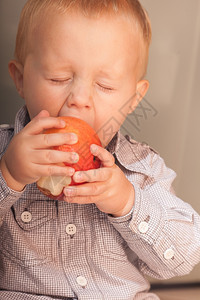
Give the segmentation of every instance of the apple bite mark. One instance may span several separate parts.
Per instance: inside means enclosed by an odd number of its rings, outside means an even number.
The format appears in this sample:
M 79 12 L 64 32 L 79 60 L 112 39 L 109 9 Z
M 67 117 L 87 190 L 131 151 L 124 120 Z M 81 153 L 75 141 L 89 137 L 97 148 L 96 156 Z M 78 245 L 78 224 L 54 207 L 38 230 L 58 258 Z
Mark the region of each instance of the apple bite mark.
M 92 127 L 84 121 L 80 119 L 73 117 L 58 117 L 64 121 L 65 121 L 66 125 L 64 128 L 55 128 L 49 129 L 44 131 L 44 134 L 61 133 L 75 133 L 78 137 L 78 142 L 74 144 L 66 144 L 58 146 L 53 147 L 54 150 L 62 151 L 67 152 L 73 152 L 78 153 L 79 159 L 77 163 L 62 162 L 67 167 L 71 167 L 75 169 L 75 171 L 85 171 L 99 168 L 101 164 L 99 158 L 93 155 L 90 150 L 91 145 L 94 144 L 101 146 L 100 140 L 98 136 Z M 45 176 L 47 177 L 42 177 L 38 180 L 37 185 L 40 191 L 49 197 L 53 199 L 59 199 L 63 193 L 64 187 L 71 185 L 76 185 L 81 184 L 74 181 L 72 177 L 68 176 Z
M 48 177 L 42 177 L 38 180 L 37 185 L 38 187 L 45 195 L 50 196 L 57 197 L 62 194 L 63 188 L 71 184 L 71 177 L 67 176 L 50 176 Z

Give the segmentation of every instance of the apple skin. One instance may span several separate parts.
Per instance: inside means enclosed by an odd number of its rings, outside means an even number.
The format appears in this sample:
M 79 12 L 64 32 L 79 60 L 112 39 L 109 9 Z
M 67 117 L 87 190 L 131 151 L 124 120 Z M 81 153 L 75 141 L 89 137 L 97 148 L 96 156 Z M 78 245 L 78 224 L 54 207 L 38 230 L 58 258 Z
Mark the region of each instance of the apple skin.
M 45 134 L 60 133 L 75 133 L 78 137 L 78 142 L 72 145 L 67 144 L 59 145 L 52 148 L 59 151 L 74 152 L 78 153 L 79 157 L 79 162 L 70 164 L 66 162 L 62 162 L 65 166 L 69 166 L 75 169 L 75 171 L 85 171 L 99 168 L 101 164 L 101 161 L 91 153 L 90 148 L 91 145 L 94 144 L 102 146 L 101 142 L 98 136 L 93 128 L 89 124 L 82 120 L 74 117 L 57 117 L 65 121 L 66 125 L 64 128 L 59 129 L 55 128 L 49 129 L 44 131 Z M 66 176 L 50 176 L 48 177 L 42 177 L 38 180 L 37 185 L 38 189 L 44 194 L 53 199 L 57 200 L 61 200 L 63 196 L 63 189 L 67 186 L 78 185 L 79 183 L 74 182 L 72 177 Z

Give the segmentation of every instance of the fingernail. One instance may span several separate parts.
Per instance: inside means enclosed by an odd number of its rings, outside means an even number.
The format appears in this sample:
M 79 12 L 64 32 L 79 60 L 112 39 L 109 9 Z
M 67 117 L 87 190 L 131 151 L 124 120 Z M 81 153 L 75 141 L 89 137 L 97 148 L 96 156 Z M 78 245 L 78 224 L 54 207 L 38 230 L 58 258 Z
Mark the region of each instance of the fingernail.
M 97 148 L 98 149 L 96 145 L 94 144 L 92 144 L 90 148 L 93 153 L 97 152 Z
M 71 158 L 74 163 L 78 162 L 79 160 L 79 155 L 78 154 L 74 152 L 74 153 L 71 154 Z
M 64 190 L 64 194 L 67 196 L 71 197 L 71 196 L 75 195 L 75 189 L 73 188 L 65 188 Z
M 64 128 L 66 125 L 65 121 L 61 120 L 60 124 L 62 125 L 60 126 Z
M 71 140 L 74 142 L 78 142 L 78 138 L 76 134 L 72 133 L 71 136 Z
M 83 179 L 83 175 L 82 172 L 78 171 L 80 172 L 76 172 L 74 176 L 74 180 L 77 182 L 81 181 Z
M 68 174 L 69 176 L 73 176 L 75 172 L 75 169 L 71 168 L 68 169 Z

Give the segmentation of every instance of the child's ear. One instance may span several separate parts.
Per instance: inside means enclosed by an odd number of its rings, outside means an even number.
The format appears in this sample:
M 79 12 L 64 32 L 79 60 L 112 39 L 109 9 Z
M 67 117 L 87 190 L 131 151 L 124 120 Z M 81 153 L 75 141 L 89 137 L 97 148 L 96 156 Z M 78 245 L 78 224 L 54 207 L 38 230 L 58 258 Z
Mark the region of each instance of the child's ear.
M 24 69 L 22 65 L 17 61 L 15 60 L 11 60 L 8 66 L 10 75 L 14 82 L 17 90 L 19 94 L 22 98 L 24 98 L 23 87 L 23 75 Z
M 130 108 L 129 113 L 130 114 L 135 110 L 137 106 L 144 97 L 148 90 L 149 86 L 149 82 L 146 80 L 141 80 L 137 83 L 136 88 L 136 93 L 133 100 L 132 104 Z
M 149 87 L 149 82 L 146 80 L 140 80 L 137 84 L 136 90 L 137 92 L 137 97 L 140 102 L 143 99 L 147 92 Z

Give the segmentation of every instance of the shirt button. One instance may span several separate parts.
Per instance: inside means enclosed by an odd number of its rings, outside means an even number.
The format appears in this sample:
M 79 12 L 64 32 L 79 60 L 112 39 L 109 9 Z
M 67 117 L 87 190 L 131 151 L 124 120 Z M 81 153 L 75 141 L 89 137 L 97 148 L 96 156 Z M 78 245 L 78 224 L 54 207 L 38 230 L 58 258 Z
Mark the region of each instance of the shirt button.
M 76 280 L 79 286 L 80 285 L 81 287 L 85 287 L 87 284 L 87 279 L 86 278 L 82 276 L 78 276 L 76 279 Z
M 74 235 L 76 232 L 76 226 L 73 224 L 68 224 L 66 227 L 66 233 L 69 235 Z
M 21 220 L 25 223 L 30 223 L 32 219 L 32 214 L 30 212 L 26 211 L 24 211 L 21 215 Z
M 145 221 L 141 222 L 138 226 L 138 230 L 139 228 L 140 233 L 146 233 L 147 232 L 149 228 L 149 224 L 146 222 Z
M 169 260 L 173 258 L 175 253 L 173 249 L 169 248 L 171 249 L 167 249 L 164 253 L 164 258 L 167 260 Z

